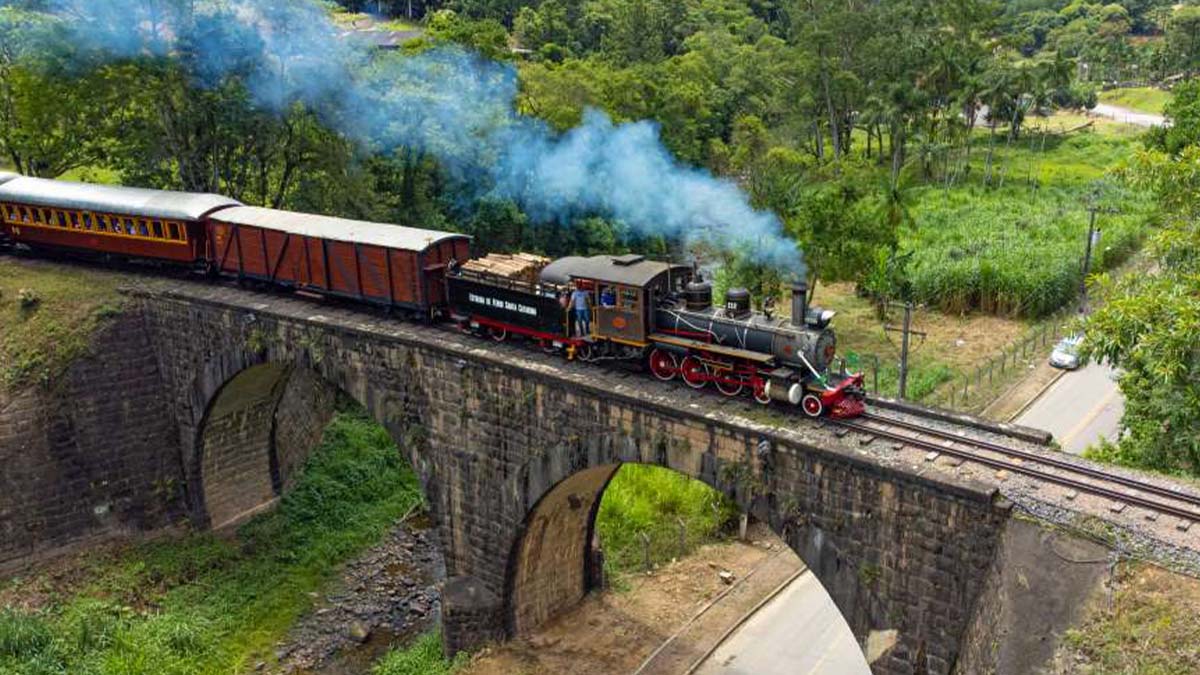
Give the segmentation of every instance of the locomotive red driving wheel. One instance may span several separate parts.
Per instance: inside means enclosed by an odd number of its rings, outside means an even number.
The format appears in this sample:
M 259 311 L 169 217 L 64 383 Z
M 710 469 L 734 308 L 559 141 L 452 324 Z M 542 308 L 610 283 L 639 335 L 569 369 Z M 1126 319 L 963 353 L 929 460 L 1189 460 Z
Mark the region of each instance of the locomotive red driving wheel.
M 814 418 L 820 417 L 824 412 L 824 405 L 819 396 L 815 394 L 809 393 L 804 396 L 801 401 L 801 407 L 805 414 Z
M 753 395 L 755 400 L 762 405 L 766 405 L 770 404 L 771 400 L 767 385 L 768 385 L 768 380 L 756 378 L 754 381 Z
M 671 352 L 656 348 L 649 354 L 649 366 L 652 373 L 655 377 L 663 381 L 669 381 L 674 379 L 679 370 L 676 357 Z
M 687 356 L 680 365 L 680 373 L 682 378 L 687 385 L 695 389 L 700 389 L 706 386 L 709 379 L 707 366 L 698 358 L 694 356 Z

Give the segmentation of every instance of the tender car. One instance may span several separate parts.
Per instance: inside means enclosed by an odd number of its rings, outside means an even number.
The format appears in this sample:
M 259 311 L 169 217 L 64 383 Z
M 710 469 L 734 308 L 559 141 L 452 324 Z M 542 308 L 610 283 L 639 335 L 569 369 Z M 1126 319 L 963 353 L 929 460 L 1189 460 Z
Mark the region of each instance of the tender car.
M 1050 366 L 1067 370 L 1074 370 L 1080 367 L 1079 348 L 1083 338 L 1079 335 L 1072 335 L 1062 339 L 1055 347 L 1049 359 Z

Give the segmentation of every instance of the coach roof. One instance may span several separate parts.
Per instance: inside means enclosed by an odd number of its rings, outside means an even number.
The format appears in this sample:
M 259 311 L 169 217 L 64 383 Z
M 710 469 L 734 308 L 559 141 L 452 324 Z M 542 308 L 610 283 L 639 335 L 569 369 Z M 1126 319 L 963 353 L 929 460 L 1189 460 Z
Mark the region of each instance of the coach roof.
M 200 220 L 215 210 L 229 206 L 241 205 L 238 201 L 215 194 L 189 193 L 61 181 L 27 177 L 18 177 L 5 182 L 0 178 L 0 200 L 28 205 L 177 220 Z
M 0 185 L 19 177 L 19 175 L 11 172 L 0 171 Z
M 419 229 L 403 226 L 254 207 L 237 207 L 223 210 L 213 216 L 214 220 L 224 223 L 276 230 L 298 235 L 338 241 L 420 252 L 441 241 L 456 238 L 469 239 L 468 235 L 439 231 Z

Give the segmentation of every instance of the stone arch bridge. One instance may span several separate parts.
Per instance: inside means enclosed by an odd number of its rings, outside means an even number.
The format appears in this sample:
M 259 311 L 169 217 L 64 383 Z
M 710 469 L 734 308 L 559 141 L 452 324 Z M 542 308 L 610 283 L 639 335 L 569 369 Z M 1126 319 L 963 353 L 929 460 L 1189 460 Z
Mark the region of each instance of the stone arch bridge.
M 1013 517 L 1012 505 L 994 485 L 895 458 L 899 448 L 871 447 L 827 428 L 719 399 L 683 393 L 644 377 L 557 360 L 539 353 L 296 298 L 179 282 L 153 281 L 131 290 L 128 310 L 96 343 L 114 345 L 73 370 L 56 396 L 76 403 L 46 419 L 46 439 L 31 441 L 28 457 L 43 443 L 48 464 L 16 467 L 19 478 L 68 480 L 91 499 L 87 512 L 71 510 L 61 498 L 42 516 L 15 515 L 0 498 L 0 526 L 18 542 L 30 532 L 56 544 L 100 525 L 148 526 L 130 522 L 157 511 L 210 527 L 237 521 L 276 500 L 319 436 L 339 390 L 359 401 L 405 448 L 422 481 L 439 532 L 449 578 L 443 595 L 445 640 L 452 651 L 524 633 L 577 603 L 588 590 L 593 520 L 603 490 L 622 462 L 664 465 L 729 493 L 782 536 L 821 581 L 852 628 L 876 673 L 987 672 L 1028 645 L 998 638 L 1021 620 L 1020 606 L 1047 602 L 1044 590 L 1024 584 L 1022 597 L 1006 565 L 1036 567 L 1066 546 L 1062 535 Z M 0 400 L 0 442 L 22 436 L 3 416 L 34 403 Z M 121 447 L 102 468 L 87 460 L 108 442 Z M 138 474 L 128 486 L 98 485 L 97 475 Z M 156 500 L 145 487 L 173 482 L 179 490 Z M 27 540 L 24 549 L 0 549 L 0 561 L 39 548 Z M 147 445 L 165 438 L 178 442 L 165 455 Z

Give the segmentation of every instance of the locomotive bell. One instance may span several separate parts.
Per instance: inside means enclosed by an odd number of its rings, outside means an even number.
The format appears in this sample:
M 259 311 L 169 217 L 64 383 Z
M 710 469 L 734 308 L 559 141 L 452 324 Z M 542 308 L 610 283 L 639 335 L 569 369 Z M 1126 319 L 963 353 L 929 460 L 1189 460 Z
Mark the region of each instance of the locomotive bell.
M 726 296 L 725 310 L 728 317 L 735 319 L 745 319 L 751 317 L 751 297 L 749 291 L 744 288 L 732 288 L 727 291 Z

